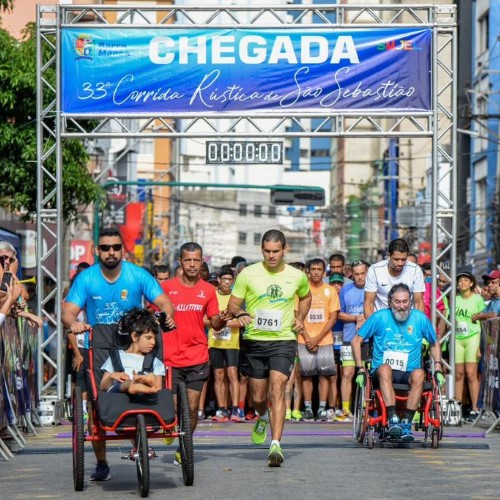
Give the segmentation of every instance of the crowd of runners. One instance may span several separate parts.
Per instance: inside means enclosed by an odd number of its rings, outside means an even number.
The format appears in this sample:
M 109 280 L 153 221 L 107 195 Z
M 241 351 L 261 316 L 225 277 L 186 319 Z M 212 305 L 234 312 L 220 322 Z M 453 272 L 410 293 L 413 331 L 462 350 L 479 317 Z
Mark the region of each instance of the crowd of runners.
M 163 363 L 173 369 L 173 390 L 181 380 L 187 384 L 193 431 L 199 420 L 208 419 L 217 422 L 254 421 L 251 439 L 255 445 L 265 444 L 269 423 L 272 439 L 267 459 L 269 466 L 280 466 L 284 459 L 280 445 L 285 421 L 352 421 L 352 400 L 354 383 L 362 383 L 363 368 L 359 360 L 369 358 L 369 343 L 359 340 L 376 334 L 370 317 L 382 310 L 391 309 L 396 322 L 405 323 L 410 305 L 430 317 L 431 302 L 435 301 L 443 317 L 451 315 L 445 291 L 450 285 L 445 275 L 432 277 L 429 265 L 419 266 L 403 238 L 391 241 L 384 259 L 373 264 L 360 259 L 349 264 L 341 253 L 332 253 L 327 260 L 314 258 L 305 262 L 286 263 L 287 246 L 284 234 L 277 230 L 266 231 L 261 241 L 262 261 L 250 264 L 242 256 L 235 256 L 216 271 L 204 263 L 202 246 L 194 242 L 185 243 L 179 250 L 178 267 L 156 266 L 149 272 L 123 260 L 124 248 L 120 233 L 114 229 L 101 232 L 97 249 L 99 262 L 88 269 L 81 270 L 68 292 L 63 309 L 63 318 L 74 355 L 73 366 L 78 371 L 84 363 L 88 339 L 85 332 L 95 323 L 119 324 L 120 318 L 135 306 L 163 312 L 172 332 L 163 332 Z M 467 272 L 458 273 L 456 308 L 456 398 L 469 404 L 471 418 L 475 418 L 478 408 L 481 353 L 479 347 L 480 321 L 497 316 L 500 309 L 500 271 L 494 270 L 483 276 L 485 286 L 479 290 L 475 277 Z M 106 480 L 110 477 L 104 444 L 94 448 L 98 464 L 92 480 Z M 133 383 L 108 373 L 104 378 L 103 390 L 129 391 Z M 444 383 L 447 347 L 445 341 L 440 350 L 433 350 L 439 384 Z M 440 316 L 433 327 L 432 345 L 447 332 L 447 323 Z M 402 307 L 391 302 L 398 294 L 408 293 L 411 301 Z M 139 331 L 131 331 L 131 352 L 138 352 Z M 437 279 L 437 297 L 432 297 L 432 279 Z M 351 345 L 355 339 L 362 350 L 353 352 Z M 391 362 L 403 363 L 397 355 Z M 181 458 L 176 452 L 175 463 Z

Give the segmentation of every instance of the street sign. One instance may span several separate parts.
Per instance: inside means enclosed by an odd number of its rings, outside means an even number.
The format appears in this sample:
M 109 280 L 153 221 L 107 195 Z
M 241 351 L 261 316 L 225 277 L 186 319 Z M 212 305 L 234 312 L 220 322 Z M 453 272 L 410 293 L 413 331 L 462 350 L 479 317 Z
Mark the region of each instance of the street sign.
M 302 205 L 321 206 L 325 205 L 325 190 L 319 187 L 315 189 L 289 188 L 291 189 L 271 189 L 271 203 L 278 205 Z
M 206 146 L 206 164 L 283 164 L 283 142 L 275 141 L 266 142 L 264 141 L 207 141 Z

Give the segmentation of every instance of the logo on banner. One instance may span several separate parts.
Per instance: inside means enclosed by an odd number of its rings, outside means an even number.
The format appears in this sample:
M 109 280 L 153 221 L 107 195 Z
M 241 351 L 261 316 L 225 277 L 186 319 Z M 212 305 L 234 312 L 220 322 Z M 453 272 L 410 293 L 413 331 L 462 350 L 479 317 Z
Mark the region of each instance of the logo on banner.
M 76 52 L 80 58 L 88 59 L 92 59 L 93 47 L 93 40 L 90 36 L 86 35 L 79 35 L 76 40 L 75 47 Z

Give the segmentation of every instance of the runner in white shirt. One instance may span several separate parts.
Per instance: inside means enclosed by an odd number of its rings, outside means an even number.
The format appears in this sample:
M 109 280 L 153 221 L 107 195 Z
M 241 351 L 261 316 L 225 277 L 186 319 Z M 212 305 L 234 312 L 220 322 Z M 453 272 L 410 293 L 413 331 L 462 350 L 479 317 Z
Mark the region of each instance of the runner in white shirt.
M 388 250 L 388 258 L 372 265 L 368 270 L 365 287 L 364 314 L 367 319 L 370 316 L 376 311 L 388 307 L 388 293 L 395 284 L 403 283 L 408 286 L 413 296 L 413 307 L 424 312 L 424 302 L 423 297 L 425 289 L 423 274 L 419 266 L 412 262 L 408 261 L 409 247 L 405 240 L 401 239 L 396 239 L 390 242 Z

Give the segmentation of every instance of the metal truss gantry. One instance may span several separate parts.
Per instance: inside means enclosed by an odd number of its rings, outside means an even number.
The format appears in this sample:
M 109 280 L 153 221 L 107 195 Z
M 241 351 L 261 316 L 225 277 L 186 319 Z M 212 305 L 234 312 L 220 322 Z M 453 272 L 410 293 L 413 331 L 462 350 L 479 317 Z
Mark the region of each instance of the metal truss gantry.
M 38 383 L 40 398 L 63 401 L 65 396 L 65 379 L 63 357 L 64 338 L 61 317 L 62 284 L 68 270 L 63 268 L 63 252 L 62 245 L 64 226 L 62 214 L 62 147 L 64 139 L 135 138 L 192 138 L 222 139 L 248 137 L 260 138 L 327 137 L 427 137 L 432 139 L 432 271 L 446 274 L 452 283 L 447 293 L 451 311 L 454 311 L 456 244 L 457 227 L 456 218 L 456 84 L 455 71 L 457 58 L 456 39 L 456 7 L 452 5 L 373 5 L 312 5 L 242 6 L 156 6 L 84 5 L 37 6 L 37 120 L 38 140 L 37 163 L 38 178 L 37 223 L 38 308 L 40 313 L 45 313 L 48 302 L 54 298 L 56 306 L 56 332 L 45 342 L 40 332 Z M 188 29 L 225 28 L 287 28 L 315 29 L 322 27 L 350 29 L 400 27 L 429 27 L 433 34 L 432 63 L 432 110 L 428 112 L 329 112 L 305 113 L 283 110 L 275 113 L 247 112 L 240 114 L 201 113 L 170 116 L 157 116 L 141 114 L 110 116 L 97 113 L 92 116 L 64 116 L 61 112 L 61 68 L 60 39 L 62 28 L 80 26 L 84 28 L 117 28 L 132 26 L 136 28 L 184 28 Z M 454 315 L 445 321 L 450 325 L 450 366 L 449 385 L 454 396 Z M 57 360 L 53 362 L 43 350 L 52 339 L 57 339 Z M 51 363 L 55 369 L 55 376 L 45 384 L 43 378 L 43 363 Z M 54 255 L 56 262 L 55 273 L 50 272 L 48 262 Z M 442 316 L 432 301 L 432 318 Z M 55 172 L 48 167 L 56 163 Z M 52 287 L 42 286 L 48 280 Z M 58 391 L 51 390 L 55 382 Z

